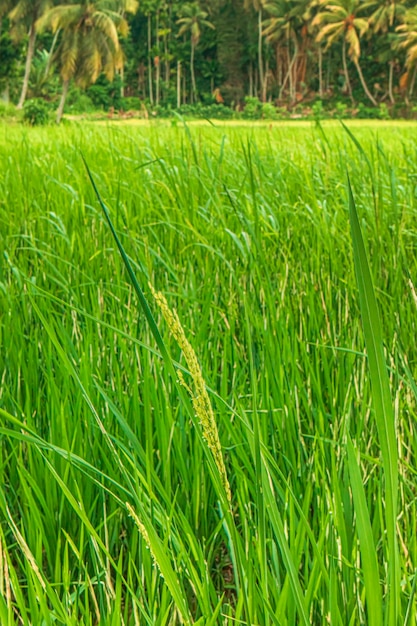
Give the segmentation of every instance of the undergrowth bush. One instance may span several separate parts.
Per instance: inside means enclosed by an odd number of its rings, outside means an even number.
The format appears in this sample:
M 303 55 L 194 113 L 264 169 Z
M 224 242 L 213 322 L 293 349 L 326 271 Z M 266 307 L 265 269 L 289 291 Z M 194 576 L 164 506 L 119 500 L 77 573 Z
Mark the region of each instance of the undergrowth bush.
M 46 125 L 50 122 L 49 108 L 47 104 L 44 100 L 39 98 L 35 98 L 27 101 L 24 105 L 24 111 L 23 118 L 25 122 L 32 126 Z
M 241 116 L 245 119 L 260 119 L 262 116 L 262 109 L 263 105 L 257 97 L 245 97 L 245 105 Z
M 264 119 L 270 120 L 274 120 L 278 119 L 278 111 L 274 104 L 270 103 L 271 102 L 267 102 L 262 104 L 261 111 L 261 117 Z
M 345 102 L 337 102 L 335 108 L 335 117 L 339 119 L 345 119 L 350 116 L 349 115 L 348 108 Z
M 13 116 L 16 115 L 17 111 L 14 105 L 4 102 L 0 101 L 0 118 L 8 118 Z
M 66 111 L 74 114 L 78 114 L 89 113 L 93 112 L 96 108 L 91 98 L 84 92 L 77 88 L 73 88 L 68 95 L 66 103 Z
M 315 120 L 318 121 L 322 120 L 324 116 L 324 109 L 322 100 L 318 100 L 313 104 L 312 109 L 312 115 Z
M 141 100 L 137 97 L 124 97 L 121 101 L 120 105 L 123 111 L 128 111 L 132 110 L 137 111 L 141 110 L 143 105 Z

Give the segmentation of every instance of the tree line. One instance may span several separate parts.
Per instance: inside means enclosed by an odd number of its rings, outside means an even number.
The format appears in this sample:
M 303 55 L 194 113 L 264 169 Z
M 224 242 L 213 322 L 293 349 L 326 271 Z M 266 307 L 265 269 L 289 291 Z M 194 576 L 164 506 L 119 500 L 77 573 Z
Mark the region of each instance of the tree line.
M 116 78 L 120 97 L 137 97 L 153 106 L 162 105 L 176 107 L 201 101 L 240 106 L 247 97 L 289 106 L 316 98 L 347 98 L 353 102 L 363 98 L 375 107 L 379 102 L 408 104 L 413 97 L 417 71 L 417 2 L 407 0 L 208 0 L 204 2 L 180 2 L 172 0 L 66 0 L 0 0 L 0 89 L 4 99 L 13 98 L 21 109 L 26 99 L 33 96 L 58 99 L 57 121 L 61 120 L 69 90 L 73 84 L 83 91 L 98 81 L 106 80 L 109 86 Z

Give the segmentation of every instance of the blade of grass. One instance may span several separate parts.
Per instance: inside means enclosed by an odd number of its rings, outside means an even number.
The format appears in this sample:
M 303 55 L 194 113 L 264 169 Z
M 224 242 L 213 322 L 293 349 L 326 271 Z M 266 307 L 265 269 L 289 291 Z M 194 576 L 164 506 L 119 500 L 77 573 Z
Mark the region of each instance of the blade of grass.
M 298 612 L 300 623 L 305 626 L 309 626 L 310 623 L 303 593 L 289 545 L 285 533 L 283 522 L 277 505 L 277 501 L 272 489 L 271 478 L 268 474 L 267 467 L 264 465 L 262 469 L 262 479 L 263 493 L 266 508 L 269 514 L 269 519 L 275 535 L 286 569 L 294 599 Z
M 385 617 L 388 626 L 397 626 L 400 616 L 400 572 L 398 547 L 396 529 L 398 493 L 398 457 L 395 422 L 387 369 L 383 348 L 381 324 L 373 284 L 350 181 L 348 177 L 349 211 L 355 270 L 359 294 L 359 299 L 368 359 L 377 429 L 381 448 L 384 472 L 386 505 L 385 510 L 385 518 L 388 547 L 386 557 L 388 572 L 388 611 Z
M 150 309 L 146 298 L 140 286 L 127 255 L 111 220 L 109 211 L 102 199 L 87 163 L 82 155 L 83 161 L 96 196 L 104 214 L 123 261 L 134 289 L 136 293 L 146 318 L 159 349 L 172 375 L 176 378 L 176 373 L 173 365 L 172 360 L 163 340 L 158 327 Z
M 374 207 L 377 230 L 379 226 L 379 217 L 375 186 L 375 182 L 374 169 L 372 165 L 368 155 L 358 140 L 349 128 L 342 120 L 338 120 L 358 150 L 365 160 L 369 170 Z
M 369 626 L 382 626 L 383 622 L 382 607 L 382 597 L 381 588 L 379 580 L 379 574 L 377 554 L 374 541 L 364 487 L 358 463 L 356 459 L 354 448 L 349 434 L 348 433 L 347 444 L 348 461 L 351 486 L 356 515 L 356 523 L 360 546 L 361 557 L 364 579 L 365 593 L 369 622 Z

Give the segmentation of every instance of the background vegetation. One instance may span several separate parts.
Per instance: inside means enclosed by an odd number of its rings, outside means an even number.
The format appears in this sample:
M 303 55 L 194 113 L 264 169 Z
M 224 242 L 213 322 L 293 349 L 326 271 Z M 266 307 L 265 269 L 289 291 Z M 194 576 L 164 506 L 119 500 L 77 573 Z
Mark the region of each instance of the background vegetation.
M 0 0 L 0 91 L 5 102 L 14 101 L 21 109 L 26 98 L 42 98 L 58 109 L 57 120 L 61 118 L 65 104 L 67 112 L 85 113 L 101 107 L 111 115 L 116 111 L 139 111 L 143 116 L 166 114 L 185 105 L 191 113 L 201 114 L 201 107 L 218 104 L 218 110 L 204 110 L 204 116 L 227 117 L 229 107 L 234 111 L 257 104 L 262 116 L 273 119 L 287 111 L 300 116 L 316 102 L 343 115 L 372 115 L 372 109 L 381 104 L 393 116 L 412 114 L 416 77 L 417 8 L 414 0 L 209 0 L 203 3 L 162 0 L 81 0 Z

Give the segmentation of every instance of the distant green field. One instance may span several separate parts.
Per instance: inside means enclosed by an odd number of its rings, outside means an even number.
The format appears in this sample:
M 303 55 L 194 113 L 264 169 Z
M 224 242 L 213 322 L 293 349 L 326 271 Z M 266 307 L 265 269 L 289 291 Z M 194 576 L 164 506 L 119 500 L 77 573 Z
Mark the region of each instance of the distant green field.
M 417 623 L 417 408 L 417 126 L 410 123 L 349 124 L 350 133 L 339 124 L 183 124 L 179 122 L 79 124 L 40 129 L 0 125 L 0 432 L 1 436 L 0 541 L 0 624 L 94 626 L 198 624 L 204 626 L 248 624 L 256 626 L 332 625 L 409 626 Z M 142 291 L 138 296 L 86 172 L 84 156 Z M 355 216 L 356 205 L 380 313 L 384 351 L 380 350 L 378 322 Z M 348 175 L 354 192 L 350 204 L 355 256 L 349 222 Z

